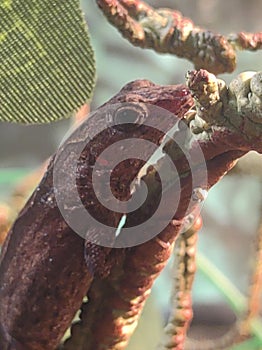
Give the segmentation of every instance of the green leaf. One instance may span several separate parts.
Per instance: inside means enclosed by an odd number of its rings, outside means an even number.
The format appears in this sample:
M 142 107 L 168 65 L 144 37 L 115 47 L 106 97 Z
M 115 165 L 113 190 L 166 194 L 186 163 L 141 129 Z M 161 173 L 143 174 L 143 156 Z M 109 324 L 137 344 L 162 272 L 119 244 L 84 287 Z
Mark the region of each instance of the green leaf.
M 235 345 L 230 348 L 230 350 L 260 350 L 262 345 L 260 341 L 256 338 L 255 337 L 244 341 L 240 344 Z
M 80 7 L 79 0 L 0 0 L 0 121 L 27 123 L 45 123 L 68 117 L 89 99 L 93 90 L 95 77 L 95 67 L 93 51 L 90 42 L 87 28 Z

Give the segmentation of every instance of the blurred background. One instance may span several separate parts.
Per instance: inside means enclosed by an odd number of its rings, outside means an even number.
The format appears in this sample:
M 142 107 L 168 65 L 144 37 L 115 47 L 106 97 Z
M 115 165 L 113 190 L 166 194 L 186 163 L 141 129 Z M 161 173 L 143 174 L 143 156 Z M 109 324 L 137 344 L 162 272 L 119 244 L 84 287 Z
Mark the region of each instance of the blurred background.
M 204 225 L 199 235 L 198 249 L 220 269 L 241 292 L 248 293 L 250 279 L 250 272 L 254 263 L 255 247 L 254 242 L 261 215 L 262 201 L 262 158 L 254 154 L 242 161 L 235 170 L 211 190 L 202 210 Z M 96 5 L 94 1 L 82 0 L 81 4 L 86 16 L 95 53 L 97 65 L 97 82 L 91 106 L 94 109 L 120 90 L 123 85 L 132 80 L 145 78 L 159 84 L 169 84 L 184 83 L 185 72 L 194 68 L 190 62 L 170 55 L 161 55 L 149 50 L 132 47 L 107 21 Z M 56 149 L 71 123 L 70 119 L 49 125 L 29 126 L 1 123 L 0 134 L 0 190 L 0 202 L 4 203 L 9 200 L 11 191 L 23 175 L 40 166 Z M 180 11 L 199 25 L 224 34 L 243 30 L 252 32 L 261 31 L 262 0 L 232 0 L 228 1 L 210 0 L 174 0 L 158 1 L 147 1 L 157 7 L 169 7 Z M 235 318 L 234 314 L 216 287 L 199 271 L 196 277 L 193 293 L 195 315 L 191 335 L 198 338 L 217 336 L 225 331 Z M 170 288 L 171 265 L 169 265 L 154 286 L 152 295 L 143 315 L 141 324 L 128 349 L 135 350 L 152 350 L 158 341 L 162 326 L 168 314 Z M 246 52 L 239 52 L 237 56 L 238 61 L 237 69 L 234 73 L 219 76 L 228 82 L 240 72 L 250 70 L 262 70 L 262 59 L 261 51 L 256 53 Z

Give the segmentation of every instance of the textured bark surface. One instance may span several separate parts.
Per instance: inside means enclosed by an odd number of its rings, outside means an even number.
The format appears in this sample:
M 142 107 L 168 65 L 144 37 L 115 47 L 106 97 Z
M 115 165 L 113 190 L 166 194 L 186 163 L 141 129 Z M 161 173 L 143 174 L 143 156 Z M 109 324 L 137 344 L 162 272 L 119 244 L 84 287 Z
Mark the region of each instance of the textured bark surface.
M 219 74 L 227 72 L 232 72 L 236 67 L 236 50 L 260 50 L 262 45 L 262 33 L 248 33 L 242 32 L 226 36 L 219 33 L 215 33 L 208 29 L 202 28 L 194 24 L 192 20 L 183 16 L 180 12 L 167 8 L 160 8 L 156 9 L 150 6 L 145 2 L 138 0 L 97 0 L 97 3 L 111 24 L 112 24 L 119 30 L 122 35 L 134 45 L 144 48 L 150 48 L 157 52 L 174 54 L 179 57 L 185 58 L 191 61 L 197 69 L 203 68 L 215 74 Z
M 100 125 L 107 126 L 106 115 L 98 112 L 93 119 L 74 132 L 56 155 L 65 164 L 60 189 L 53 188 L 54 157 L 43 179 L 13 225 L 3 248 L 0 263 L 0 345 L 1 349 L 22 349 L 31 350 L 53 349 L 57 346 L 64 332 L 69 325 L 85 294 L 89 297 L 88 303 L 83 305 L 80 322 L 72 328 L 72 338 L 64 345 L 67 349 L 84 350 L 96 348 L 123 349 L 136 324 L 146 298 L 149 294 L 153 282 L 166 263 L 192 197 L 192 170 L 179 146 L 168 139 L 163 139 L 163 132 L 159 132 L 157 124 L 169 130 L 177 119 L 170 113 L 164 118 L 157 112 L 145 116 L 156 123 L 156 129 L 143 125 L 136 128 L 120 128 L 108 127 L 91 140 L 87 136 Z M 176 195 L 167 197 L 163 217 L 168 213 L 174 202 L 180 200 L 172 221 L 158 236 L 138 246 L 124 249 L 111 249 L 97 246 L 93 243 L 85 245 L 87 266 L 84 257 L 84 241 L 69 228 L 59 212 L 55 198 L 55 191 L 60 190 L 66 199 L 68 180 L 72 177 L 77 183 L 79 194 L 86 208 L 105 223 L 117 226 L 121 217 L 120 212 L 110 212 L 97 201 L 92 186 L 91 169 L 98 155 L 111 144 L 130 137 L 141 138 L 163 146 L 164 153 L 172 159 L 177 169 L 180 187 Z M 261 139 L 261 74 L 242 76 L 228 88 L 205 70 L 188 74 L 188 88 L 184 86 L 159 86 L 144 80 L 134 82 L 127 85 L 104 106 L 119 102 L 142 102 L 161 107 L 177 115 L 185 124 L 180 123 L 176 132 L 193 157 L 199 144 L 204 155 L 204 162 L 193 164 L 199 188 L 210 189 L 235 163 L 236 159 L 252 149 L 262 152 Z M 160 159 L 155 163 L 156 168 L 148 167 L 144 175 L 138 175 L 145 162 L 135 159 L 127 159 L 115 168 L 111 177 L 112 190 L 116 197 L 126 201 L 130 196 L 130 184 L 137 175 L 149 186 L 148 200 L 134 214 L 128 216 L 127 225 L 135 225 L 152 214 L 158 199 L 160 186 L 157 171 L 163 164 Z M 76 174 L 71 166 L 76 143 L 84 146 L 80 157 Z M 78 215 L 78 207 L 73 206 L 67 210 L 73 215 Z M 208 174 L 207 185 L 203 179 L 206 169 Z M 150 149 L 144 148 L 145 155 L 150 156 Z M 188 131 L 183 127 L 188 124 Z M 197 202 L 189 209 L 194 209 Z
M 1 350 L 10 349 L 33 349 L 38 350 L 54 349 L 59 343 L 66 329 L 80 306 L 93 278 L 93 270 L 106 270 L 105 261 L 95 260 L 96 266 L 91 266 L 88 270 L 84 258 L 84 240 L 74 233 L 65 222 L 58 209 L 54 194 L 53 181 L 53 158 L 43 179 L 23 209 L 10 231 L 2 251 L 0 263 L 0 315 L 1 329 L 0 346 Z M 185 86 L 173 86 L 161 87 L 147 81 L 138 81 L 129 84 L 113 99 L 109 103 L 138 101 L 168 107 L 170 111 L 175 113 L 181 109 L 181 117 L 193 104 L 193 100 Z M 93 193 L 88 182 L 92 161 L 102 150 L 115 141 L 130 136 L 135 136 L 128 129 L 116 132 L 109 128 L 105 133 L 94 140 L 85 148 L 79 166 L 78 185 L 86 206 L 92 211 L 99 214 L 105 221 L 111 224 L 118 221 L 119 215 L 108 216 L 108 211 L 96 202 L 94 203 Z M 136 162 L 131 160 L 118 169 L 115 178 L 120 177 L 124 168 L 126 191 L 122 198 L 129 195 L 129 184 L 141 166 L 141 161 Z M 88 143 L 88 127 L 96 128 L 97 122 L 106 125 L 106 120 L 97 118 L 90 126 L 83 128 L 79 139 L 72 138 L 64 147 L 74 150 L 73 143 L 84 142 Z M 136 132 L 136 137 L 143 137 L 158 143 L 163 136 L 157 132 L 152 132 L 152 128 L 147 130 L 142 128 Z M 68 176 L 74 176 L 74 172 L 70 173 L 70 157 L 65 159 L 68 172 L 62 185 L 66 188 Z M 167 128 L 172 127 L 172 118 L 163 121 Z M 161 116 L 147 116 L 157 119 L 161 122 Z M 87 185 L 82 185 L 83 175 Z M 119 189 L 115 187 L 115 192 L 119 194 Z
M 52 197 L 48 199 L 52 192 L 52 172 L 50 166 L 46 175 L 20 214 L 13 226 L 5 242 L 1 255 L 0 282 L 0 316 L 2 332 L 0 339 L 0 349 L 51 349 L 55 347 L 75 313 L 81 305 L 83 296 L 91 281 L 91 276 L 87 269 L 83 256 L 84 241 L 70 229 L 64 221 Z
M 192 194 L 190 174 L 187 175 L 188 165 L 184 158 L 171 141 L 165 145 L 165 150 L 171 157 L 175 163 L 180 175 L 181 185 L 181 201 L 172 223 L 154 239 L 137 247 L 129 248 L 123 255 L 114 249 L 110 253 L 116 261 L 118 255 L 120 264 L 112 269 L 109 275 L 104 279 L 97 277 L 93 283 L 88 294 L 91 303 L 83 304 L 79 322 L 72 327 L 72 338 L 67 341 L 62 348 L 68 349 L 124 349 L 129 338 L 135 327 L 146 298 L 149 294 L 153 282 L 166 263 L 171 252 L 175 238 L 182 222 L 189 199 Z M 195 97 L 196 111 L 189 111 L 185 117 L 201 148 L 205 156 L 208 175 L 208 188 L 212 187 L 227 171 L 231 169 L 237 159 L 253 148 L 261 152 L 261 125 L 253 122 L 261 113 L 260 99 L 253 96 L 255 102 L 249 110 L 249 119 L 243 114 L 249 100 L 242 104 L 243 109 L 237 107 L 243 96 L 243 90 L 246 94 L 250 92 L 251 78 L 245 80 L 243 76 L 237 79 L 237 84 L 233 82 L 229 90 L 213 76 L 204 71 L 189 73 L 188 84 Z M 151 181 L 155 174 L 148 172 L 142 179 L 156 189 Z M 129 224 L 139 221 L 139 215 L 135 217 L 130 215 Z M 201 178 L 203 174 L 203 168 L 199 165 L 198 172 L 201 186 Z M 195 148 L 194 142 L 189 143 L 193 153 Z M 146 208 L 141 208 L 143 215 L 147 214 Z M 241 118 L 238 128 L 233 125 Z M 172 201 L 167 203 L 166 211 L 170 205 Z M 242 131 L 249 129 L 251 134 Z M 260 80 L 255 77 L 253 83 Z M 185 136 L 181 129 L 181 137 Z M 250 123 L 250 127 L 244 127 Z M 236 84 L 239 89 L 235 89 Z M 77 341 L 81 337 L 81 341 Z

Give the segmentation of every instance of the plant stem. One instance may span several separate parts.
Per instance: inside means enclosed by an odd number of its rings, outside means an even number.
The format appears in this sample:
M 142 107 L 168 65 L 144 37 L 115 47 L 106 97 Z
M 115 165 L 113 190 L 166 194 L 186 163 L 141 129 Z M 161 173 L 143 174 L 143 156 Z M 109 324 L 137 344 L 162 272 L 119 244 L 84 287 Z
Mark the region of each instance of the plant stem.
M 247 300 L 244 296 L 219 270 L 214 264 L 202 254 L 198 251 L 197 261 L 197 265 L 202 274 L 204 274 L 213 284 L 224 296 L 227 300 L 234 311 L 239 315 L 244 313 L 247 309 Z M 261 347 L 262 344 L 262 319 L 257 317 L 250 320 L 250 328 L 257 341 L 258 341 Z

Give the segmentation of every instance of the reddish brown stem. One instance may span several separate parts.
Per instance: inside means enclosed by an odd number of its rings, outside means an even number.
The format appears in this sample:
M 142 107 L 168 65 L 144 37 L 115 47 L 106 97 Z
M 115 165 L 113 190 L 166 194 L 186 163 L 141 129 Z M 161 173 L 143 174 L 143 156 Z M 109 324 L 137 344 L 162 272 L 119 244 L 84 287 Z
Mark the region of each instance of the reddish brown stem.
M 165 336 L 163 340 L 163 345 L 161 348 L 166 350 L 171 349 L 181 350 L 184 349 L 185 342 L 188 329 L 193 316 L 192 305 L 192 296 L 191 296 L 194 277 L 196 270 L 196 251 L 197 235 L 202 223 L 201 217 L 198 217 L 194 223 L 190 222 L 191 227 L 184 232 L 180 234 L 175 243 L 174 252 L 173 278 L 173 288 L 171 298 L 171 309 L 169 318 L 165 330 Z
M 258 33 L 246 33 L 242 32 L 230 35 L 228 37 L 197 26 L 190 19 L 183 17 L 180 12 L 170 9 L 154 9 L 144 2 L 137 0 L 96 0 L 99 6 L 107 18 L 121 33 L 126 38 L 134 45 L 144 48 L 151 48 L 157 52 L 174 54 L 192 61 L 196 69 L 203 68 L 215 74 L 231 72 L 236 68 L 236 49 L 257 51 L 261 49 L 262 37 L 262 32 Z
M 198 146 L 203 154 L 203 161 L 193 163 L 198 188 L 206 190 L 214 185 L 234 164 L 236 159 L 252 149 L 261 151 L 261 113 L 260 92 L 261 80 L 259 74 L 254 74 L 243 82 L 244 89 L 239 92 L 239 82 L 229 90 L 204 70 L 188 74 L 190 91 L 184 86 L 159 86 L 145 80 L 135 81 L 126 86 L 106 104 L 96 111 L 94 116 L 75 131 L 57 153 L 62 169 L 60 186 L 54 188 L 54 157 L 51 162 L 43 179 L 22 211 L 8 235 L 0 260 L 0 348 L 5 350 L 19 345 L 31 350 L 53 349 L 57 346 L 87 291 L 90 287 L 90 302 L 83 307 L 82 322 L 73 335 L 71 343 L 76 344 L 80 332 L 84 340 L 79 349 L 106 347 L 119 350 L 124 347 L 135 326 L 145 300 L 149 293 L 153 282 L 166 263 L 171 251 L 174 240 L 189 208 L 194 209 L 198 202 L 190 204 L 192 195 L 192 170 L 181 148 L 181 143 L 192 159 Z M 84 258 L 84 242 L 66 223 L 58 207 L 56 193 L 61 193 L 65 202 L 71 199 L 71 193 L 68 189 L 68 181 L 73 179 L 86 209 L 94 215 L 98 215 L 105 225 L 117 227 L 122 213 L 107 210 L 98 200 L 93 190 L 92 171 L 94 163 L 101 153 L 115 142 L 130 138 L 149 140 L 162 149 L 162 153 L 153 166 L 138 159 L 127 159 L 121 162 L 111 177 L 112 192 L 124 201 L 130 198 L 130 185 L 134 179 L 144 180 L 149 189 L 146 201 L 139 209 L 128 216 L 126 226 L 132 227 L 142 220 L 152 216 L 162 187 L 156 172 L 166 165 L 162 161 L 167 157 L 171 158 L 177 170 L 176 175 L 167 171 L 166 175 L 175 183 L 180 182 L 180 188 L 172 194 L 167 190 L 165 205 L 158 219 L 142 234 L 146 236 L 154 227 L 160 225 L 176 200 L 178 205 L 176 212 L 172 214 L 173 221 L 156 237 L 140 245 L 122 249 L 86 245 L 87 269 Z M 109 114 L 101 112 L 106 108 L 112 112 L 112 117 L 118 116 L 112 108 L 118 102 L 138 107 L 141 103 L 147 105 L 147 118 L 154 123 L 155 128 L 140 124 L 135 127 L 116 128 L 110 124 Z M 78 207 L 73 200 L 72 206 L 65 206 L 69 214 L 77 217 L 86 231 L 92 230 L 78 215 Z M 178 137 L 180 146 L 157 128 L 161 125 L 167 131 L 172 130 L 176 121 L 175 133 Z M 101 126 L 103 131 L 90 140 L 89 135 Z M 151 157 L 152 149 L 144 147 L 142 152 Z M 84 147 L 80 157 L 76 150 L 76 144 Z M 77 154 L 79 163 L 76 170 L 72 164 Z M 162 107 L 161 113 L 155 111 L 155 107 Z M 85 329 L 90 335 L 90 339 L 86 340 Z M 191 94 L 195 96 L 195 109 Z M 139 172 L 145 164 L 145 172 Z

